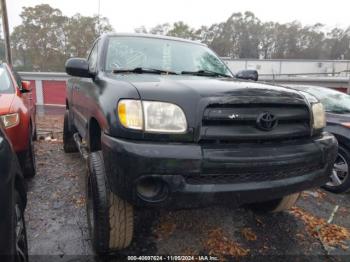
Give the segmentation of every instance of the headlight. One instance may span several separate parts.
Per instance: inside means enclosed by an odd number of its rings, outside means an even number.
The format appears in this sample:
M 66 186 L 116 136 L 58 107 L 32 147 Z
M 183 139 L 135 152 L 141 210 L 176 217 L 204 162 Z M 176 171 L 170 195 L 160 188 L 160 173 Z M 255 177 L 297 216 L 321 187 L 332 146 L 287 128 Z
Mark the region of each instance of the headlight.
M 313 121 L 313 128 L 316 129 L 321 129 L 325 127 L 326 123 L 325 112 L 322 104 L 320 103 L 316 103 L 312 105 Z
M 17 113 L 12 113 L 14 114 L 1 115 L 0 118 L 5 128 L 8 128 L 13 127 L 19 124 L 19 114 Z
M 143 105 L 145 120 L 145 131 L 153 132 L 166 133 L 184 133 L 187 129 L 187 122 L 184 113 L 180 107 L 171 103 L 159 102 L 143 101 Z
M 142 130 L 143 126 L 143 118 L 142 113 L 141 102 L 137 100 L 121 100 L 118 105 L 118 113 L 119 119 L 122 125 L 127 128 L 139 130 Z
M 182 109 L 178 106 L 174 104 L 164 102 L 146 101 L 130 100 L 121 100 L 118 105 L 118 113 L 119 119 L 121 123 L 124 127 L 132 129 L 143 130 L 147 132 L 168 133 L 182 133 L 186 132 L 187 128 L 187 123 L 185 115 Z

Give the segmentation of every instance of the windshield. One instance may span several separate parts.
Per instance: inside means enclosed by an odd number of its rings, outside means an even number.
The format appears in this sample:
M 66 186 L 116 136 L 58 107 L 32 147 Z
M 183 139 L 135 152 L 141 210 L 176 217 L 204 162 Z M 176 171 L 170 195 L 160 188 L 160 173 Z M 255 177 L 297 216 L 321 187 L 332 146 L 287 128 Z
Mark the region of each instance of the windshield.
M 13 93 L 14 91 L 11 81 L 8 74 L 3 66 L 0 66 L 0 94 L 9 93 Z
M 215 72 L 224 75 L 232 76 L 232 74 L 224 63 L 217 57 L 215 53 L 208 48 L 199 44 L 157 38 L 137 37 L 111 37 L 109 41 L 106 60 L 106 71 L 141 68 L 155 69 L 180 73 L 184 71 L 197 71 L 202 70 Z
M 317 87 L 304 87 L 299 89 L 307 92 L 313 95 L 322 102 L 327 112 L 338 113 L 342 114 L 349 113 L 350 113 L 350 96 L 344 93 L 327 88 Z

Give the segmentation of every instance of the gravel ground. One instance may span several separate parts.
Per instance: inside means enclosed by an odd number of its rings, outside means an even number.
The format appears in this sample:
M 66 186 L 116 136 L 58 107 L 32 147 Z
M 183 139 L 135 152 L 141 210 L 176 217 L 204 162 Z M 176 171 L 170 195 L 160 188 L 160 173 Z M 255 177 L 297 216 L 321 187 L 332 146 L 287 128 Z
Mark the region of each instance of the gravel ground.
M 293 210 L 279 214 L 257 215 L 247 209 L 232 209 L 221 207 L 178 211 L 174 212 L 162 211 L 144 214 L 142 225 L 136 229 L 135 238 L 130 247 L 113 260 L 122 260 L 124 255 L 213 255 L 221 260 L 237 258 L 241 261 L 249 260 L 253 257 L 257 260 L 271 259 L 285 261 L 312 261 L 321 260 L 349 261 L 350 257 L 349 229 L 350 195 L 335 195 L 316 188 L 316 190 L 304 192 Z M 85 184 L 86 164 L 78 154 L 64 154 L 62 147 L 62 116 L 38 116 L 38 132 L 41 139 L 36 144 L 37 176 L 29 182 L 29 200 L 26 215 L 29 246 L 32 261 L 79 261 L 95 261 L 87 229 L 85 207 Z M 329 219 L 336 206 L 339 206 L 330 226 L 325 222 Z

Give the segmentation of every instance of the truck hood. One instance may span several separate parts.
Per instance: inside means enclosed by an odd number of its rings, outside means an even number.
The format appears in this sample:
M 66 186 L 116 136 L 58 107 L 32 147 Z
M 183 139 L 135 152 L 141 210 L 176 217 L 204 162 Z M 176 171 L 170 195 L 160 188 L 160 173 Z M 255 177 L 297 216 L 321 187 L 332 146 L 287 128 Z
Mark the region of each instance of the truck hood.
M 142 134 L 142 139 L 161 139 L 172 141 L 190 141 L 211 138 L 210 132 L 214 133 L 222 138 L 233 137 L 236 129 L 229 126 L 220 129 L 221 123 L 218 130 L 208 129 L 208 126 L 203 127 L 203 117 L 207 110 L 215 110 L 215 108 L 227 108 L 227 110 L 218 110 L 218 114 L 225 118 L 236 112 L 240 112 L 240 117 L 244 117 L 244 108 L 256 108 L 261 114 L 267 108 L 276 111 L 276 107 L 285 112 L 297 106 L 308 106 L 308 102 L 305 99 L 299 92 L 287 88 L 269 85 L 261 83 L 225 78 L 219 78 L 183 75 L 162 75 L 140 74 L 106 74 L 101 80 L 108 84 L 100 84 L 109 87 L 101 90 L 106 90 L 106 99 L 112 101 L 103 103 L 114 105 L 109 110 L 111 116 L 115 110 L 115 101 L 113 101 L 113 93 L 112 89 L 119 89 L 120 93 L 124 92 L 122 98 L 139 98 L 144 100 L 168 102 L 178 105 L 183 111 L 186 117 L 188 128 L 188 133 L 181 135 L 162 134 L 160 138 L 158 134 L 146 133 Z M 251 128 L 247 136 L 254 137 L 255 129 Z M 134 89 L 132 93 L 130 90 L 126 92 L 125 84 Z M 264 137 L 264 130 L 259 133 L 260 137 Z M 114 134 L 117 136 L 123 131 L 119 131 Z
M 179 99 L 190 98 L 196 99 L 196 101 L 206 98 L 218 98 L 223 97 L 227 98 L 232 97 L 252 97 L 266 101 L 267 98 L 286 98 L 292 100 L 304 100 L 304 97 L 297 91 L 282 87 L 247 81 L 243 81 L 235 79 L 218 78 L 200 77 L 202 76 L 162 75 L 140 74 L 120 75 L 112 74 L 108 77 L 128 82 L 136 88 L 142 100 L 154 100 L 174 102 Z
M 13 100 L 15 95 L 13 94 L 0 94 L 0 115 L 9 113 Z

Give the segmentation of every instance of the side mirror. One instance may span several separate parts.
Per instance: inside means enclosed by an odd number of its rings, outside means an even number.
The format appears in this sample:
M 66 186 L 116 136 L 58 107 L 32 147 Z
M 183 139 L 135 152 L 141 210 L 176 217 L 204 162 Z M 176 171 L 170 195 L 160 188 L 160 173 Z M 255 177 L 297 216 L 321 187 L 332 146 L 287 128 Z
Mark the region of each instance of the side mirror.
M 93 76 L 92 75 L 89 71 L 89 64 L 87 60 L 83 58 L 71 58 L 66 61 L 65 66 L 66 73 L 72 76 L 81 77 L 85 77 L 89 78 Z
M 236 78 L 240 79 L 249 80 L 258 81 L 258 71 L 256 70 L 242 70 L 238 72 L 235 76 Z
M 23 93 L 27 93 L 32 91 L 31 82 L 29 81 L 21 81 L 21 92 Z

